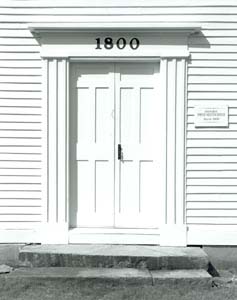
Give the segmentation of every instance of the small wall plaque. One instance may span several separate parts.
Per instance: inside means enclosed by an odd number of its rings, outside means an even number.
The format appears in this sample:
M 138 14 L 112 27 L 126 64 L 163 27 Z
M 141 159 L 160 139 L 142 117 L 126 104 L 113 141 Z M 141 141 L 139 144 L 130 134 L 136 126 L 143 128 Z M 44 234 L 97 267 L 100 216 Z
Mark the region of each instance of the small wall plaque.
M 222 106 L 196 106 L 194 109 L 194 116 L 195 114 L 194 121 L 195 127 L 228 127 L 229 123 L 228 112 L 228 108 L 227 104 Z

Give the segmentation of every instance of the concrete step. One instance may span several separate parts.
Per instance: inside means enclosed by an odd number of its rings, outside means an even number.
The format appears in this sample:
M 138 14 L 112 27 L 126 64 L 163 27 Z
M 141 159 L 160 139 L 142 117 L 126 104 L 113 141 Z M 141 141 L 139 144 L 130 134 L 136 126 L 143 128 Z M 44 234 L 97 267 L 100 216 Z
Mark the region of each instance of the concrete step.
M 79 267 L 94 268 L 98 267 L 103 268 L 133 268 L 154 270 L 197 269 L 208 270 L 208 257 L 202 249 L 197 247 L 167 247 L 131 245 L 35 245 L 33 246 L 26 246 L 21 249 L 19 255 L 21 266 L 32 267 Z
M 133 268 L 114 269 L 102 268 L 92 268 L 58 267 L 52 267 L 48 268 L 18 268 L 8 275 L 1 275 L 0 278 L 3 277 L 7 279 L 23 282 L 25 281 L 29 283 L 29 280 L 36 280 L 37 282 L 45 280 L 63 280 L 75 280 L 79 282 L 86 281 L 92 281 L 93 284 L 100 283 L 109 283 L 126 285 L 135 284 L 153 285 L 157 286 L 163 284 L 174 284 L 210 286 L 212 282 L 212 277 L 204 270 L 173 270 L 169 271 L 165 270 L 154 271 L 133 269 Z

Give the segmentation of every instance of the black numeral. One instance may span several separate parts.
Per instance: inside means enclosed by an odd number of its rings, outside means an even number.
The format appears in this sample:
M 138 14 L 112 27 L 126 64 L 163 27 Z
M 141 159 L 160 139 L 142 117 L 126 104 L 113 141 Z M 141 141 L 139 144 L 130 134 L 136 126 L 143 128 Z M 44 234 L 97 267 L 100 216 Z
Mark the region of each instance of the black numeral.
M 96 38 L 97 46 L 95 49 L 102 49 L 100 43 L 100 38 Z
M 105 49 L 110 50 L 114 47 L 114 42 L 112 38 L 110 37 L 106 37 L 103 42 L 102 45 L 103 45 Z M 122 50 L 127 46 L 127 42 L 125 38 L 121 37 L 117 39 L 115 43 L 116 47 L 120 50 Z M 135 38 L 132 38 L 129 43 L 129 45 L 132 50 L 136 50 L 140 46 L 140 42 L 139 39 Z M 100 50 L 102 49 L 101 42 L 101 38 L 96 38 L 96 48 L 94 49 L 98 49 Z
M 118 49 L 122 50 L 123 49 L 126 47 L 126 42 L 125 38 L 119 38 L 116 43 Z
M 104 47 L 107 49 L 112 49 L 113 47 L 113 39 L 109 37 L 107 37 L 106 39 L 105 37 L 104 43 Z
M 135 50 L 138 49 L 138 48 L 140 44 L 139 40 L 137 38 L 133 38 L 132 40 L 131 38 L 130 45 L 131 49 Z

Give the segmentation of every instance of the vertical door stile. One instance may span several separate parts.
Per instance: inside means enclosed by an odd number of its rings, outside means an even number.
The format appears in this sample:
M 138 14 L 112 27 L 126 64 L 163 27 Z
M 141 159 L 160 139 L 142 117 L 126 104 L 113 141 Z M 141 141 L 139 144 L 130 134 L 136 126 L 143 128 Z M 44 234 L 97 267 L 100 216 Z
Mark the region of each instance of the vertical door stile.
M 114 151 L 115 155 L 114 164 L 114 171 L 115 175 L 114 186 L 115 193 L 114 200 L 115 205 L 114 218 L 114 225 L 116 228 L 116 218 L 117 214 L 119 214 L 121 209 L 120 196 L 120 184 L 121 164 L 121 160 L 118 160 L 118 144 L 121 144 L 121 132 L 120 128 L 121 120 L 121 115 L 120 110 L 121 112 L 120 89 L 120 74 L 118 70 L 117 64 L 114 63 L 114 84 L 115 106 L 115 131 L 114 146 L 115 144 Z

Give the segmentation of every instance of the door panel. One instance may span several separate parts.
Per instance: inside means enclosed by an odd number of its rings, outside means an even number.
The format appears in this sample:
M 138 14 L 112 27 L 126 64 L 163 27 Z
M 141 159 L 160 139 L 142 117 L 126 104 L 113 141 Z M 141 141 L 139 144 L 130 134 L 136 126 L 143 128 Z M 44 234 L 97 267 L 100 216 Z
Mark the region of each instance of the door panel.
M 77 143 L 76 159 L 77 161 L 77 226 L 86 227 L 94 227 L 113 226 L 114 222 L 114 127 L 114 90 L 113 65 L 109 64 L 101 64 L 95 65 L 85 64 L 78 65 L 77 74 Z
M 154 184 L 157 179 L 157 175 L 159 167 L 159 154 L 158 139 L 156 135 L 158 124 L 159 115 L 158 78 L 158 69 L 155 64 L 118 64 L 116 67 L 116 93 L 117 113 L 119 117 L 116 124 L 117 135 L 123 151 L 123 159 L 120 161 L 116 161 L 117 196 L 115 218 L 115 226 L 129 228 L 158 228 L 159 199 L 158 195 L 159 189 L 157 184 Z

